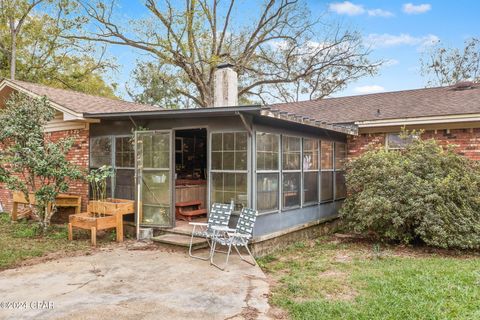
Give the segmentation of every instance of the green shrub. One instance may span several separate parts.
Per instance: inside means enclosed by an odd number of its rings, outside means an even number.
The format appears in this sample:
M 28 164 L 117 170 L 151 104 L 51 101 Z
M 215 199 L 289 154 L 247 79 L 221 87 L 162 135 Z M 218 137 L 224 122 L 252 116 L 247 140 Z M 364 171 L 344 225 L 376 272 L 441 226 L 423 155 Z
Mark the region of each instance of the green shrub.
M 419 240 L 429 245 L 444 248 L 480 249 L 480 168 L 477 163 L 455 153 L 452 148 L 444 149 L 434 140 L 415 139 L 403 150 L 388 151 L 382 148 L 368 151 L 347 164 L 346 182 L 349 194 L 340 212 L 348 228 L 357 232 L 372 234 L 376 237 L 385 240 L 394 240 L 408 243 Z

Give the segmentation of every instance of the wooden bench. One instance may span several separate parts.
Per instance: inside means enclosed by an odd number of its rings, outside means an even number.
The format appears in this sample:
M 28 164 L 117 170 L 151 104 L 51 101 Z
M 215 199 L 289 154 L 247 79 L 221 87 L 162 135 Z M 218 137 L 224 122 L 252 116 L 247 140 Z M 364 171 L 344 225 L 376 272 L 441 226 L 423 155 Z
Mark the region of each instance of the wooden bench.
M 81 196 L 72 195 L 66 194 L 58 194 L 56 198 L 56 207 L 74 207 L 76 214 L 80 213 L 81 205 Z M 30 198 L 28 202 L 25 197 L 25 196 L 22 192 L 14 191 L 13 194 L 13 205 L 11 217 L 13 222 L 17 220 L 17 216 L 19 212 L 19 207 L 18 209 L 19 204 L 28 205 L 29 203 L 36 204 L 36 201 L 34 193 L 30 193 L 29 196 Z M 27 214 L 27 211 L 30 210 L 27 206 L 26 210 L 21 212 L 22 213 Z M 48 204 L 47 210 L 51 211 L 51 204 Z
M 207 214 L 207 209 L 203 208 L 204 209 L 200 209 L 200 208 L 202 201 L 198 200 L 193 200 L 191 201 L 182 202 L 178 202 L 175 204 L 176 212 L 176 218 L 179 219 L 187 221 L 191 221 L 193 217 L 199 216 Z

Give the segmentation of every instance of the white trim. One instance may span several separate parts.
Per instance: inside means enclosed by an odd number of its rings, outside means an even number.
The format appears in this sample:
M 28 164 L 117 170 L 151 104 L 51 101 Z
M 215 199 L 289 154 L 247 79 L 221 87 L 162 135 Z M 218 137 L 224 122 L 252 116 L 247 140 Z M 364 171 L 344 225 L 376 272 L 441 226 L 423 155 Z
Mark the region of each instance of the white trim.
M 428 117 L 402 118 L 390 119 L 378 120 L 358 121 L 354 123 L 360 128 L 391 126 L 415 125 L 422 124 L 454 123 L 459 122 L 473 122 L 480 121 L 480 114 L 465 114 L 461 115 L 436 116 Z

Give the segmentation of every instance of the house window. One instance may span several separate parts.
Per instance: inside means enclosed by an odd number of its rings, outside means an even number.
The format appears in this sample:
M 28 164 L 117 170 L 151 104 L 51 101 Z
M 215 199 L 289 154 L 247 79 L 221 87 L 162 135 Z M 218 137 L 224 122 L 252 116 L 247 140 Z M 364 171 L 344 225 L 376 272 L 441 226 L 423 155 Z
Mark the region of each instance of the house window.
M 256 172 L 257 176 L 256 183 L 256 194 L 257 200 L 256 207 L 259 212 L 268 212 L 277 211 L 279 207 L 279 160 L 280 136 L 276 134 L 258 132 L 256 135 Z
M 317 139 L 307 138 L 303 138 L 303 188 L 304 196 L 303 200 L 304 204 L 313 204 L 318 202 L 318 183 L 319 161 L 319 142 Z
M 336 142 L 335 145 L 335 199 L 342 199 L 346 197 L 345 174 L 345 167 L 347 151 L 346 144 L 344 143 L 340 143 Z
M 294 208 L 300 206 L 301 198 L 301 138 L 289 136 L 282 136 L 282 190 L 283 208 Z
M 386 136 L 386 148 L 389 150 L 398 150 L 403 149 L 415 139 L 418 137 L 415 135 L 403 135 L 400 133 L 387 133 Z
M 135 159 L 133 142 L 131 136 L 125 136 L 121 137 L 115 137 L 115 152 L 114 156 L 115 162 L 114 193 L 115 198 L 130 199 L 134 199 L 135 195 L 134 173 Z
M 334 143 L 329 141 L 321 141 L 321 163 L 320 184 L 321 188 L 320 195 L 320 201 L 322 202 L 329 201 L 333 200 L 333 188 L 334 174 L 333 159 Z
M 212 133 L 211 138 L 211 202 L 224 203 L 229 203 L 233 200 L 235 204 L 235 211 L 240 211 L 242 207 L 247 206 L 247 149 L 248 141 L 246 132 L 224 132 L 222 133 Z

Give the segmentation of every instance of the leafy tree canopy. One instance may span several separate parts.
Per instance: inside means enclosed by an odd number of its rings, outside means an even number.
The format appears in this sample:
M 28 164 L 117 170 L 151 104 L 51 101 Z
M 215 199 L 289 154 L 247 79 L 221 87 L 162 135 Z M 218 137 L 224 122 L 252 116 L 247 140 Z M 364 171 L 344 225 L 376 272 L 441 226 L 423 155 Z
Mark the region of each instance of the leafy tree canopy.
M 72 39 L 67 39 L 63 36 L 67 33 L 75 32 L 84 27 L 86 20 L 79 14 L 77 2 L 67 0 L 7 0 L 0 3 L 0 76 L 3 77 L 39 83 L 55 87 L 69 89 L 92 94 L 113 97 L 116 85 L 107 83 L 102 75 L 115 67 L 111 60 L 105 59 L 105 48 Z

